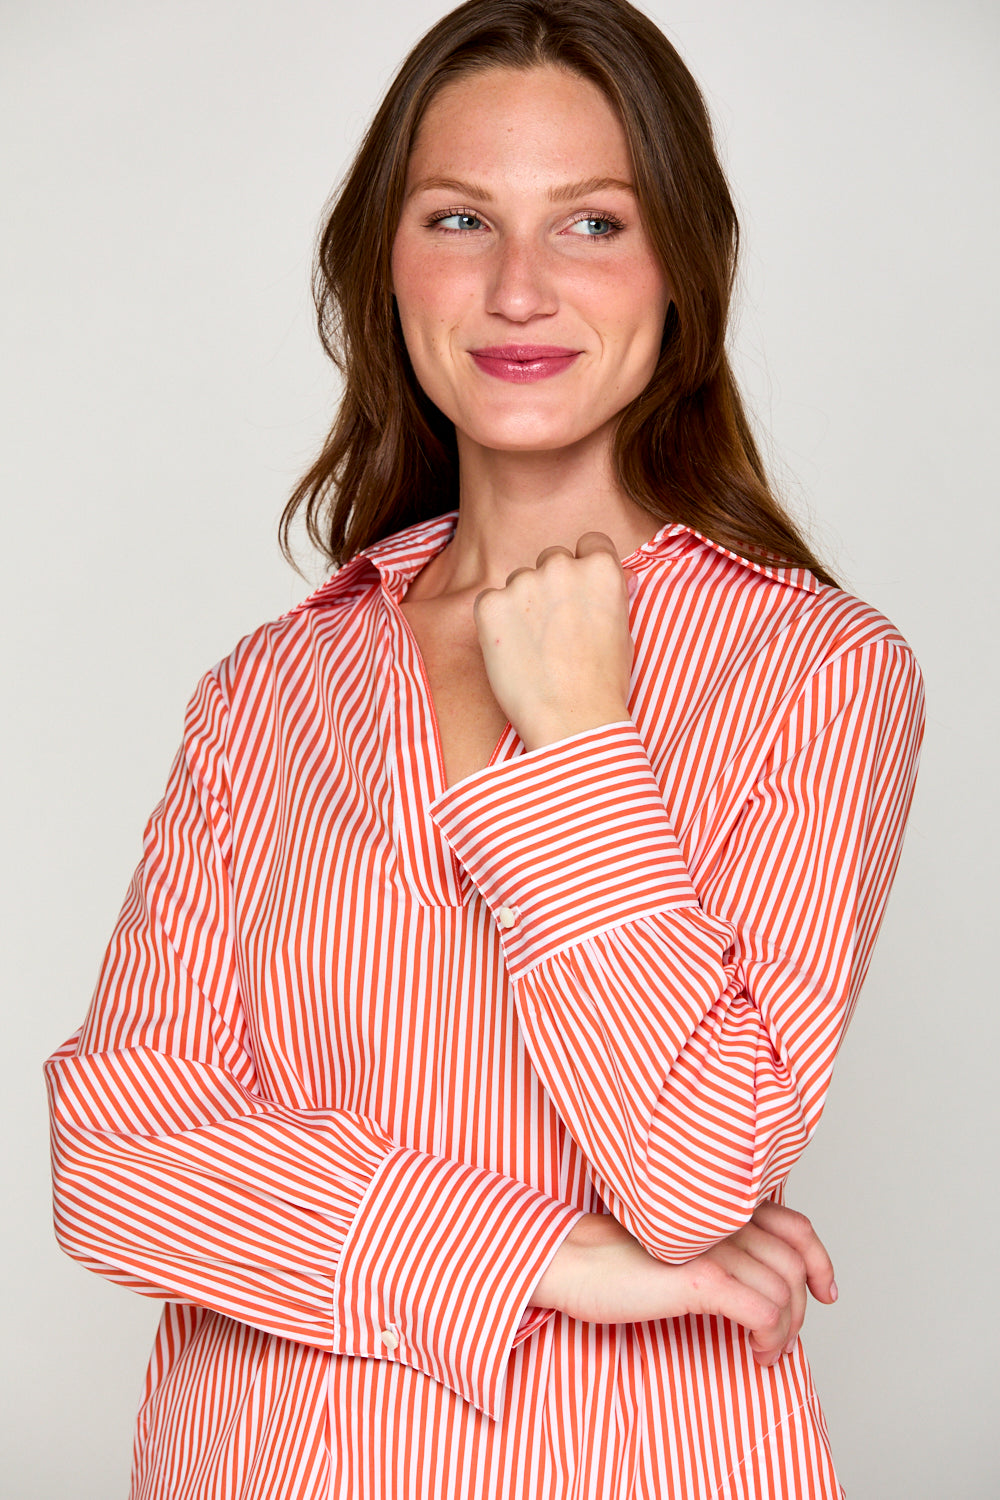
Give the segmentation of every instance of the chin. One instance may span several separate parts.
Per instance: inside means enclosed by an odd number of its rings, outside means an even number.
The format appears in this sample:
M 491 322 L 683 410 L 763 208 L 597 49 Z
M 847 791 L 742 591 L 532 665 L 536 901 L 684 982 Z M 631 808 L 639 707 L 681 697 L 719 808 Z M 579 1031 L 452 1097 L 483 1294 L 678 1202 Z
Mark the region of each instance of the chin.
M 467 433 L 468 438 L 481 448 L 502 452 L 519 452 L 554 451 L 570 447 L 589 436 L 590 432 L 569 432 L 563 429 L 543 428 L 531 431 L 503 429 L 481 430 Z
M 454 421 L 457 430 L 469 441 L 482 449 L 511 453 L 549 452 L 570 448 L 582 443 L 608 427 L 614 416 L 601 413 L 591 421 L 567 420 L 565 414 L 558 418 L 551 413 L 544 417 L 539 412 L 533 419 L 522 412 L 518 416 L 489 420 L 463 420 L 461 415 Z

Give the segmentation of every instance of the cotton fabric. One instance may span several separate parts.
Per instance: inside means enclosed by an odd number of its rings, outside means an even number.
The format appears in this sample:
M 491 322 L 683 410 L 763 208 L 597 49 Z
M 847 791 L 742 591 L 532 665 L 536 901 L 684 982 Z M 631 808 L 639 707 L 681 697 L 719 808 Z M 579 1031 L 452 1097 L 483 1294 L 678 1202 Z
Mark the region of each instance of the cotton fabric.
M 635 649 L 630 719 L 527 753 L 508 725 L 487 768 L 447 789 L 426 676 L 399 603 L 414 576 L 451 538 L 455 516 L 442 516 L 368 548 L 290 614 L 254 632 L 202 680 L 188 709 L 183 742 L 116 927 L 85 1024 L 49 1061 L 57 1235 L 68 1253 L 109 1279 L 166 1302 L 137 1423 L 132 1500 L 419 1500 L 437 1496 L 756 1500 L 841 1494 L 802 1342 L 770 1370 L 755 1365 L 743 1330 L 718 1317 L 594 1325 L 528 1306 L 531 1291 L 582 1212 L 610 1212 L 662 1260 L 686 1260 L 742 1225 L 762 1198 L 776 1196 L 819 1121 L 835 1055 L 863 981 L 897 862 L 923 725 L 921 676 L 906 642 L 878 611 L 799 570 L 750 564 L 678 524 L 665 526 L 626 561 L 640 582 L 629 608 Z

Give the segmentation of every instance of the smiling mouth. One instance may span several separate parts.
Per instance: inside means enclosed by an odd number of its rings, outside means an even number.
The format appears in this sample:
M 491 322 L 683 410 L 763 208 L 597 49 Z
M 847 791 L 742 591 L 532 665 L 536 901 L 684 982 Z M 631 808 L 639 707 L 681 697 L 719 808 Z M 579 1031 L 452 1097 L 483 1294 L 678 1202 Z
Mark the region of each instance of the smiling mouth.
M 579 356 L 581 351 L 553 346 L 509 345 L 470 350 L 470 355 L 479 369 L 492 377 L 514 383 L 528 383 L 552 377 L 569 368 Z

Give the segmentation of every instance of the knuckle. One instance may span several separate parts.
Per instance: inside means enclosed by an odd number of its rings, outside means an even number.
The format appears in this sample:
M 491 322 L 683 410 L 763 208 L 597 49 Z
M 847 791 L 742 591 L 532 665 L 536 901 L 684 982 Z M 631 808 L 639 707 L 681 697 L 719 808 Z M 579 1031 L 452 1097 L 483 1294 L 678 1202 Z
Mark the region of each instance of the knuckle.
M 776 1230 L 786 1242 L 797 1249 L 801 1249 L 819 1241 L 812 1224 L 806 1215 L 797 1210 L 772 1204 L 773 1216 L 779 1220 L 779 1226 Z
M 791 1250 L 789 1256 L 789 1272 L 794 1280 L 800 1282 L 804 1281 L 807 1276 L 807 1266 L 804 1257 L 796 1250 Z

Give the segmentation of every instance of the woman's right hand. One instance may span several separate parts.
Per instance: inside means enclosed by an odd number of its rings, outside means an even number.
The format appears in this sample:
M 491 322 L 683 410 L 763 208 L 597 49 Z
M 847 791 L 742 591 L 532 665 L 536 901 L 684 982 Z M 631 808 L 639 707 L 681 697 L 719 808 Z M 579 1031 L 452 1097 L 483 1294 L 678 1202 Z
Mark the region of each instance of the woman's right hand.
M 806 1216 L 768 1201 L 760 1205 L 749 1222 L 728 1238 L 685 1264 L 671 1265 L 655 1258 L 610 1214 L 587 1214 L 574 1225 L 539 1282 L 531 1299 L 534 1306 L 556 1309 L 581 1320 L 601 1323 L 632 1322 L 691 1314 L 722 1315 L 749 1330 L 755 1360 L 770 1366 L 793 1346 L 804 1319 L 807 1287 L 818 1300 L 831 1303 L 837 1295 L 830 1258 Z

